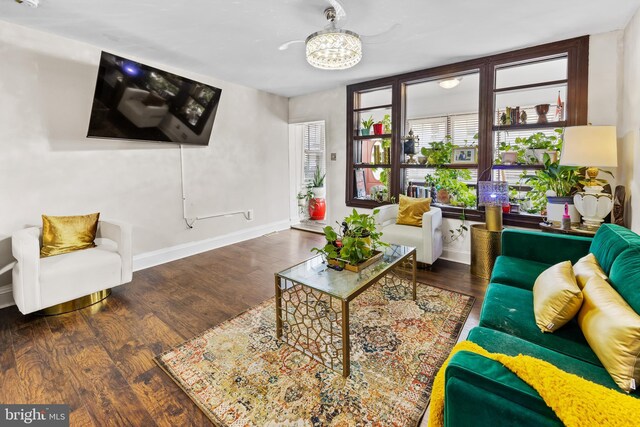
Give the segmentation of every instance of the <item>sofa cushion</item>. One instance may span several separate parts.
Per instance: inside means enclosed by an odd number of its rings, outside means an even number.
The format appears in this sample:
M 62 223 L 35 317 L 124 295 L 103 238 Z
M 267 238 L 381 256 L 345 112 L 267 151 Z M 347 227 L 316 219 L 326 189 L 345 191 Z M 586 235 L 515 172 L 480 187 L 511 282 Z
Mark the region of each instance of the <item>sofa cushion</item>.
M 577 284 L 573 269 L 570 261 L 564 261 L 553 266 L 543 272 L 536 280 L 533 289 L 533 306 L 536 323 L 542 332 L 555 332 L 576 316 L 582 305 L 583 295 Z
M 640 249 L 636 248 L 632 248 L 625 251 L 616 258 L 611 268 L 609 281 L 612 286 L 625 300 L 634 310 L 635 312 L 640 314 Z
M 509 285 L 528 290 L 532 289 L 536 279 L 540 274 L 552 265 L 543 263 L 507 256 L 499 256 L 496 260 L 492 273 L 491 282 Z
M 610 271 L 615 260 L 621 253 L 628 249 L 633 247 L 640 248 L 640 236 L 627 228 L 613 224 L 603 224 L 598 230 L 593 239 L 590 248 L 590 252 L 594 254 L 600 265 L 606 274 L 610 276 Z
M 552 334 L 542 333 L 536 325 L 533 308 L 533 292 L 507 285 L 491 283 L 487 289 L 480 317 L 480 326 L 500 331 L 531 342 L 538 345 L 601 367 L 600 361 L 589 346 L 577 323 L 575 318 Z
M 608 278 L 598 263 L 593 253 L 589 253 L 573 265 L 573 271 L 579 288 L 582 289 L 591 278 L 596 276 L 607 280 Z

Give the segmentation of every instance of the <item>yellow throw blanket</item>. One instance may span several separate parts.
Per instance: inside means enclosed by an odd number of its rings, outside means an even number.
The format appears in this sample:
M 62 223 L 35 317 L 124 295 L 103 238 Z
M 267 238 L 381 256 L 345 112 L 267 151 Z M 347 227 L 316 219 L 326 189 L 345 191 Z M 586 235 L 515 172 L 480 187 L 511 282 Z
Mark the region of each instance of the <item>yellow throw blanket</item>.
M 431 397 L 429 420 L 429 427 L 440 427 L 444 425 L 444 372 L 452 356 L 459 351 L 469 351 L 500 362 L 537 391 L 545 402 L 565 425 L 570 427 L 601 426 L 636 426 L 640 424 L 640 400 L 566 372 L 545 361 L 524 355 L 512 356 L 488 352 L 478 345 L 469 341 L 465 341 L 456 345 L 436 376 Z

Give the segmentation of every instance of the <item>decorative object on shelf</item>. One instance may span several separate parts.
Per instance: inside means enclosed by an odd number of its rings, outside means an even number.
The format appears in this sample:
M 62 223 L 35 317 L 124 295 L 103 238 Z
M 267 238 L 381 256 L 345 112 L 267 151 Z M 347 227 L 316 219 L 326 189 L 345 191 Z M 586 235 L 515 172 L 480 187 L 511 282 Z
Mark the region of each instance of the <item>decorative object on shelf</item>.
M 385 147 L 384 147 L 383 163 L 387 165 L 390 164 L 391 153 L 390 148 L 389 146 Z
M 618 225 L 624 226 L 625 191 L 625 187 L 621 185 L 617 185 L 615 189 L 614 196 L 614 202 L 612 214 L 612 222 Z
M 486 228 L 489 231 L 502 231 L 502 216 L 503 212 L 502 207 L 509 204 L 509 189 L 508 182 L 504 181 L 478 181 L 478 206 L 485 206 Z
M 512 165 L 517 164 L 518 156 L 518 152 L 516 151 L 511 151 L 508 150 L 500 152 L 501 156 L 501 163 L 505 165 Z
M 373 125 L 374 121 L 372 116 L 365 120 L 361 120 L 362 126 L 360 133 L 362 136 L 366 136 L 370 135 L 371 126 Z
M 454 147 L 452 153 L 451 164 L 473 164 L 477 163 L 477 147 L 470 146 Z
M 357 198 L 362 199 L 366 198 L 366 190 L 365 173 L 364 169 L 357 169 L 354 172 L 355 174 L 356 194 Z
M 562 217 L 562 220 L 561 227 L 563 230 L 567 230 L 571 229 L 571 217 L 569 213 L 569 207 L 568 203 L 565 203 L 564 208 L 564 213 Z
M 378 122 L 373 124 L 373 127 L 374 135 L 379 135 L 383 134 L 383 125 L 382 121 L 380 121 Z
M 504 111 L 500 116 L 500 124 L 503 126 L 507 125 L 507 115 Z
M 557 162 L 558 157 L 558 153 L 561 149 L 563 142 L 563 137 L 564 129 L 559 128 L 554 130 L 554 134 L 548 135 L 542 132 L 537 132 L 525 138 L 520 137 L 516 138 L 515 143 L 525 149 L 524 155 L 527 164 L 543 164 L 545 152 L 550 157 L 551 163 Z
M 426 165 L 428 161 L 428 158 L 425 156 L 421 154 L 418 157 L 418 163 L 421 165 Z
M 511 111 L 511 107 L 506 107 L 506 114 L 505 112 L 506 117 L 505 120 L 504 125 L 509 126 L 512 124 L 511 119 L 512 118 Z
M 538 118 L 537 123 L 540 124 L 544 124 L 548 123 L 547 116 L 550 106 L 550 104 L 540 104 L 535 106 L 536 112 L 538 114 Z
M 380 240 L 382 233 L 377 231 L 376 216 L 380 210 L 374 209 L 372 214 L 360 214 L 354 208 L 350 216 L 345 217 L 337 232 L 331 226 L 327 226 L 323 229 L 326 240 L 326 245 L 322 248 L 314 248 L 310 251 L 323 255 L 328 262 L 335 260 L 340 267 L 349 269 L 347 265 L 360 271 L 359 265 L 364 263 L 381 252 L 375 250 L 379 247 L 384 247 L 389 245 Z
M 324 186 L 324 182 L 326 174 L 322 174 L 319 167 L 316 167 L 313 179 L 308 188 L 312 192 L 313 196 L 309 201 L 309 215 L 311 220 L 324 220 L 326 213 L 326 203 L 325 199 L 326 195 L 326 190 Z
M 560 91 L 558 91 L 558 95 L 557 100 L 555 114 L 554 119 L 555 121 L 559 121 L 563 120 L 564 116 L 564 104 L 561 98 Z
M 415 135 L 414 134 L 412 129 L 410 129 L 408 135 L 401 139 L 406 142 L 403 143 L 403 150 L 404 154 L 408 156 L 409 158 L 406 163 L 409 164 L 418 164 L 414 157 L 417 153 L 416 148 L 416 143 L 419 142 L 419 136 Z
M 520 114 L 519 121 L 520 124 L 522 125 L 526 125 L 527 123 L 527 114 L 525 110 L 523 109 Z
M 373 147 L 374 152 L 373 154 L 374 164 L 381 164 L 381 156 L 380 145 L 376 144 Z
M 584 190 L 576 193 L 573 200 L 577 209 L 583 217 L 585 225 L 595 228 L 599 227 L 613 207 L 613 196 L 602 192 L 604 180 L 597 180 L 599 167 L 617 167 L 617 142 L 615 126 L 576 126 L 566 128 L 560 164 L 567 166 L 588 166 L 586 172 L 588 180 L 584 182 Z

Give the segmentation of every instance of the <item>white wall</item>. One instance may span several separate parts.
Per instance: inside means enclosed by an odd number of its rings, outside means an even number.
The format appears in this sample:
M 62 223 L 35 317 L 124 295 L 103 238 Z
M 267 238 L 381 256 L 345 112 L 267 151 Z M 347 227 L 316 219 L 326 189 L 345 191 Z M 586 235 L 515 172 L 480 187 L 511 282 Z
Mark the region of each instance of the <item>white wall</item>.
M 227 217 L 198 221 L 192 230 L 187 228 L 183 219 L 180 177 L 180 151 L 177 144 L 127 142 L 86 138 L 101 48 L 6 23 L 0 22 L 0 221 L 0 267 L 12 260 L 9 236 L 14 230 L 41 223 L 40 215 L 44 213 L 52 215 L 81 214 L 98 211 L 105 217 L 133 223 L 135 256 L 178 245 L 254 230 L 256 234 L 288 226 L 288 99 L 172 67 L 168 64 L 149 63 L 143 58 L 131 58 L 162 69 L 219 87 L 223 91 L 209 147 L 185 146 L 185 181 L 187 196 L 187 216 L 192 217 L 235 210 L 253 209 L 255 221 L 249 223 L 241 216 Z M 10 282 L 10 273 L 0 277 L 0 286 Z
M 619 116 L 618 133 L 621 149 L 619 153 L 619 163 L 623 169 L 621 177 L 627 189 L 628 199 L 626 216 L 629 227 L 636 232 L 640 233 L 640 92 L 640 11 L 639 9 L 631 19 L 624 31 L 623 42 L 624 59 L 623 64 L 623 80 L 621 92 L 621 102 L 622 110 Z
M 346 87 L 341 87 L 332 90 L 291 98 L 289 102 L 289 122 L 294 123 L 304 121 L 325 120 L 327 128 L 327 155 L 333 152 L 337 154 L 337 161 L 327 160 L 329 185 L 327 197 L 330 225 L 344 217 L 349 210 L 345 203 L 346 139 Z M 621 30 L 608 33 L 598 34 L 590 36 L 589 87 L 589 121 L 595 124 L 616 124 L 618 113 L 618 98 L 621 75 L 621 52 L 620 43 L 622 35 Z M 445 244 L 444 258 L 466 263 L 470 263 L 470 238 L 467 233 L 464 239 L 459 239 L 451 244 Z M 444 219 L 443 224 L 443 234 L 449 234 L 448 230 L 457 228 L 461 222 L 456 219 Z M 637 212 L 640 216 L 640 207 Z

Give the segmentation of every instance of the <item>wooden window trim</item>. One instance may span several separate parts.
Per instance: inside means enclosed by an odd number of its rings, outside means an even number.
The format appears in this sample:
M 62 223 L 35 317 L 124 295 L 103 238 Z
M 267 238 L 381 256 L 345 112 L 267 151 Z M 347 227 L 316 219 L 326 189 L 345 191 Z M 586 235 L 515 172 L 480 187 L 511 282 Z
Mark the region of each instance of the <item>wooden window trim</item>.
M 564 55 L 568 57 L 568 71 L 566 125 L 571 126 L 587 124 L 589 36 L 575 38 L 465 61 L 368 81 L 347 86 L 347 122 L 346 127 L 347 147 L 346 188 L 346 205 L 351 207 L 372 208 L 389 203 L 354 199 L 354 165 L 353 161 L 354 137 L 357 131 L 354 127 L 354 109 L 361 107 L 355 104 L 355 93 L 387 87 L 392 88 L 392 139 L 390 196 L 397 198 L 401 191 L 399 179 L 400 175 L 402 154 L 400 140 L 404 130 L 403 116 L 405 108 L 405 84 L 479 72 L 479 129 L 478 180 L 491 180 L 491 169 L 493 162 L 493 125 L 495 70 L 502 65 L 520 62 L 530 62 L 535 59 Z M 537 229 L 541 217 L 532 215 L 504 214 L 504 224 Z M 484 221 L 484 210 L 480 209 L 465 209 L 466 218 L 471 221 Z M 450 218 L 459 218 L 461 209 L 452 207 L 443 207 L 443 216 Z

